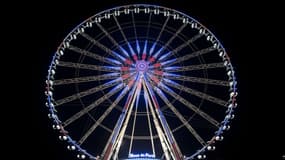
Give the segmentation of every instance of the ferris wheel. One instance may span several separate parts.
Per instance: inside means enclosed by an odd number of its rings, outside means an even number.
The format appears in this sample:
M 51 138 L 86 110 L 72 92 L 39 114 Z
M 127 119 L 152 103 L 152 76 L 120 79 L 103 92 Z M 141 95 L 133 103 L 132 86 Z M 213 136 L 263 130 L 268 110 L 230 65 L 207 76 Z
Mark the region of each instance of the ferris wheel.
M 48 70 L 45 93 L 47 97 L 46 102 L 53 129 L 58 131 L 59 139 L 66 143 L 67 149 L 79 159 L 105 160 L 114 159 L 157 159 L 176 160 L 205 159 L 207 151 L 215 151 L 215 143 L 223 140 L 224 132 L 230 129 L 230 122 L 234 117 L 234 110 L 237 105 L 236 99 L 237 93 L 235 73 L 229 57 L 219 40 L 204 26 L 196 20 L 185 14 L 169 8 L 154 5 L 136 4 L 117 7 L 103 11 L 87 19 L 72 30 L 59 46 L 53 57 Z

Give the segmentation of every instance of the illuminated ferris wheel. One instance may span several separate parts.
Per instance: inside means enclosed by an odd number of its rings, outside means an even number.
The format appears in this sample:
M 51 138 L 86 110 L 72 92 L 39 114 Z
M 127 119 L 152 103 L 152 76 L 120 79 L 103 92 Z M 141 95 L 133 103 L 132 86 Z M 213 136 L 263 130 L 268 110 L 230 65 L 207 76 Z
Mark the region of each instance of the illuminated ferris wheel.
M 103 11 L 87 19 L 72 30 L 61 43 L 54 55 L 49 68 L 46 83 L 47 106 L 49 111 L 48 115 L 52 122 L 52 127 L 58 131 L 60 140 L 65 141 L 68 150 L 79 159 L 105 160 L 114 159 L 155 159 L 178 160 L 202 159 L 206 158 L 206 151 L 216 150 L 214 144 L 223 140 L 223 133 L 230 128 L 229 124 L 234 115 L 234 109 L 237 105 L 236 100 L 237 93 L 235 72 L 228 56 L 221 43 L 207 28 L 191 17 L 178 11 L 160 6 L 136 4 L 118 7 Z

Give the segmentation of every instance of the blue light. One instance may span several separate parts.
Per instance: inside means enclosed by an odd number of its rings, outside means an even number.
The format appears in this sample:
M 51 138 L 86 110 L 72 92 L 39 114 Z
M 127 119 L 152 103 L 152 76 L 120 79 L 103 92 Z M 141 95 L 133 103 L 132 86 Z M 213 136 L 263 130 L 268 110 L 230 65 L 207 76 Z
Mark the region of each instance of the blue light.
M 120 71 L 121 68 L 120 67 L 106 66 L 102 66 L 107 69 Z
M 132 47 L 129 42 L 127 43 L 132 55 L 136 54 L 135 53 Z
M 119 78 L 112 80 L 104 84 L 106 85 L 107 85 L 107 86 L 122 80 L 122 78 L 120 76 Z
M 179 86 L 179 84 L 169 79 L 165 78 L 163 78 L 163 82 L 164 81 L 168 83 L 170 83 L 176 86 Z
M 163 55 L 159 58 L 160 61 L 164 59 L 170 55 L 172 53 L 170 52 L 167 53 Z
M 107 61 L 120 65 L 121 63 L 119 61 L 109 58 L 105 58 Z
M 129 55 L 127 51 L 122 47 L 121 46 L 119 47 L 122 52 L 123 53 L 124 53 L 126 57 L 129 57 Z
M 168 67 L 165 67 L 164 70 L 167 71 L 176 71 L 182 68 L 183 67 L 177 66 L 172 66 Z
M 151 48 L 150 50 L 150 54 L 149 52 L 150 56 L 153 52 L 156 45 L 156 43 L 154 43 Z
M 113 51 L 113 54 L 118 57 L 123 61 L 125 61 L 125 58 L 120 55 L 117 53 Z
M 176 77 L 181 77 L 181 75 L 180 74 L 176 74 L 172 73 L 164 72 L 164 75 L 168 77 L 173 77 L 178 78 Z
M 157 57 L 164 48 L 163 47 L 157 51 L 154 55 L 155 58 L 157 58 Z
M 148 43 L 146 39 L 143 52 L 144 55 L 147 51 L 147 43 Z
M 139 54 L 140 53 L 140 49 L 139 42 L 140 41 L 136 40 L 136 45 L 137 53 Z
M 161 65 L 167 65 L 172 63 L 176 61 L 176 58 L 169 60 L 161 63 Z

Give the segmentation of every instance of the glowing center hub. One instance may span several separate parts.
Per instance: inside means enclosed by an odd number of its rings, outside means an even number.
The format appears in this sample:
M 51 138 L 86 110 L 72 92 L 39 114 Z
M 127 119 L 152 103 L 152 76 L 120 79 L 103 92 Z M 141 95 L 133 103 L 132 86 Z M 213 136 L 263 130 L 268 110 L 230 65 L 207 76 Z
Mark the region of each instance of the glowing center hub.
M 137 61 L 136 66 L 136 70 L 139 72 L 146 72 L 148 68 L 148 65 L 146 61 Z

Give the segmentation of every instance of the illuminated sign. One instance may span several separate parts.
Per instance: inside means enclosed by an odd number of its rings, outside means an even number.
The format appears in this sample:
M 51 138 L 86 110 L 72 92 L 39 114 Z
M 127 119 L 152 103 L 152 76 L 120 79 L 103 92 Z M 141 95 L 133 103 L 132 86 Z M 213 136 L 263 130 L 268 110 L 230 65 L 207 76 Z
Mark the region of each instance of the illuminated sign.
M 134 154 L 130 153 L 132 154 L 129 154 L 129 158 L 155 158 L 155 155 L 147 153 Z

